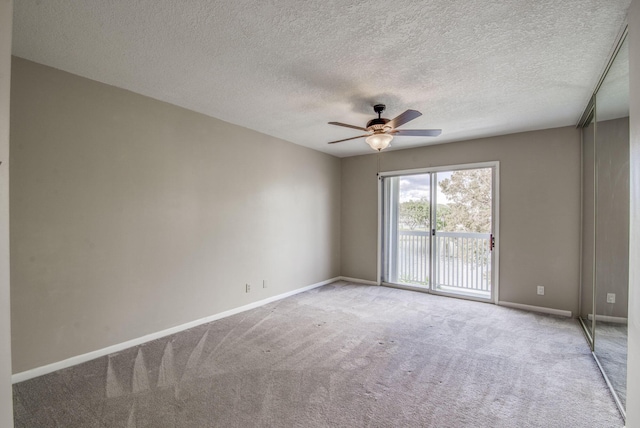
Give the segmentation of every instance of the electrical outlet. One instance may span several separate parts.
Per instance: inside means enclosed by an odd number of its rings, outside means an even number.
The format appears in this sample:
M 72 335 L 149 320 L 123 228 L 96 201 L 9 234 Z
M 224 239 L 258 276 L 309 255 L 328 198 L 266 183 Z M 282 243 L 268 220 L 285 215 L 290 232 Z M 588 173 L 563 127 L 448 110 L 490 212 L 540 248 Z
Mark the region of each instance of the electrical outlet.
M 263 280 L 263 288 L 267 288 L 267 281 L 265 280 Z
M 250 284 L 247 283 L 246 286 L 246 293 L 249 293 L 251 288 Z
M 537 294 L 539 295 L 543 295 L 545 294 L 544 287 L 545 286 L 537 286 Z
M 615 303 L 615 297 L 616 297 L 615 293 L 607 293 L 607 295 L 606 299 L 607 303 Z

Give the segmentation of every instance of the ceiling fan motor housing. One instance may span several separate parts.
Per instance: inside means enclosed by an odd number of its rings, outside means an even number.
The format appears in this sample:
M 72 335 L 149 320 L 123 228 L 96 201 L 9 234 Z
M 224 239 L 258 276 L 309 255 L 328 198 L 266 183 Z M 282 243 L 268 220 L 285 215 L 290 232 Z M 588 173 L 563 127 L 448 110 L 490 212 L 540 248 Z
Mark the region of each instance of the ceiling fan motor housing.
M 378 130 L 382 130 L 385 126 L 390 120 L 385 118 L 376 118 L 369 121 L 366 126 L 367 130 L 374 131 Z
M 383 104 L 377 104 L 373 106 L 374 111 L 378 114 L 378 118 L 372 119 L 367 123 L 366 128 L 368 131 L 377 132 L 382 132 L 386 131 L 385 126 L 390 120 L 385 118 L 381 118 L 381 114 L 387 107 Z

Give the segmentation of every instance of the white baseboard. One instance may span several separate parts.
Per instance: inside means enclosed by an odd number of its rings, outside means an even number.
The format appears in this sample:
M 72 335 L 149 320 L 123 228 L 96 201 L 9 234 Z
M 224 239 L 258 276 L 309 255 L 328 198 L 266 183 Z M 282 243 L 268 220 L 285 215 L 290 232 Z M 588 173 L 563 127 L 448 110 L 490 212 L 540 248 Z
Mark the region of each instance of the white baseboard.
M 351 282 L 368 285 L 380 285 L 378 282 L 374 281 L 360 279 L 356 278 L 342 276 L 338 278 L 344 281 Z
M 596 321 L 600 321 L 605 322 L 621 324 L 626 324 L 628 323 L 628 319 L 624 317 L 616 317 L 604 315 L 596 315 Z M 589 320 L 593 320 L 593 314 L 588 314 L 588 318 Z
M 568 317 L 572 317 L 572 312 L 570 311 L 556 309 L 529 305 L 509 302 L 503 301 L 499 301 L 498 305 L 507 307 L 529 311 L 533 312 L 537 312 L 555 315 Z
M 190 322 L 114 345 L 43 366 L 32 369 L 12 375 L 11 379 L 14 384 L 70 367 L 104 356 L 146 343 L 150 341 L 170 335 L 204 324 L 227 317 L 271 303 L 339 280 L 343 277 L 336 277 L 327 280 L 258 301 Z

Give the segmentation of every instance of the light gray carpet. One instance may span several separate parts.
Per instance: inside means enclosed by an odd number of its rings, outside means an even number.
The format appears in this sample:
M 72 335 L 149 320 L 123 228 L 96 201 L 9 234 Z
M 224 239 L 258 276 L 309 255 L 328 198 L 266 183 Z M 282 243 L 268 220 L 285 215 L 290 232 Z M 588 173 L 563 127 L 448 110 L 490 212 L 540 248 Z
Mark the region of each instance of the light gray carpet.
M 266 306 L 13 386 L 16 427 L 444 427 L 623 427 L 622 421 L 576 321 L 524 312 L 497 306 L 388 288 L 334 283 Z
M 595 353 L 607 376 L 624 407 L 626 404 L 627 344 L 627 324 L 621 324 L 596 321 L 595 342 Z

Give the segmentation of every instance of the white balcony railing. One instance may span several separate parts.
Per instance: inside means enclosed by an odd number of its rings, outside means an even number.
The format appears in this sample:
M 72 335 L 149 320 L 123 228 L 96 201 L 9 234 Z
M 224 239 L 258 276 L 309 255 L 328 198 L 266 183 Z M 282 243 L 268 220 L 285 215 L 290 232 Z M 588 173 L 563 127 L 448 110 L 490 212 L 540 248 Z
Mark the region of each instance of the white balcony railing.
M 429 232 L 421 231 L 398 231 L 397 264 L 397 275 L 399 282 L 416 285 L 429 286 L 430 253 L 429 242 Z
M 436 289 L 455 289 L 491 293 L 491 252 L 489 247 L 491 238 L 490 234 L 481 233 L 437 232 L 434 243 L 433 273 L 434 285 Z M 398 231 L 397 274 L 399 282 L 417 285 L 430 286 L 430 261 L 429 232 L 423 231 Z

